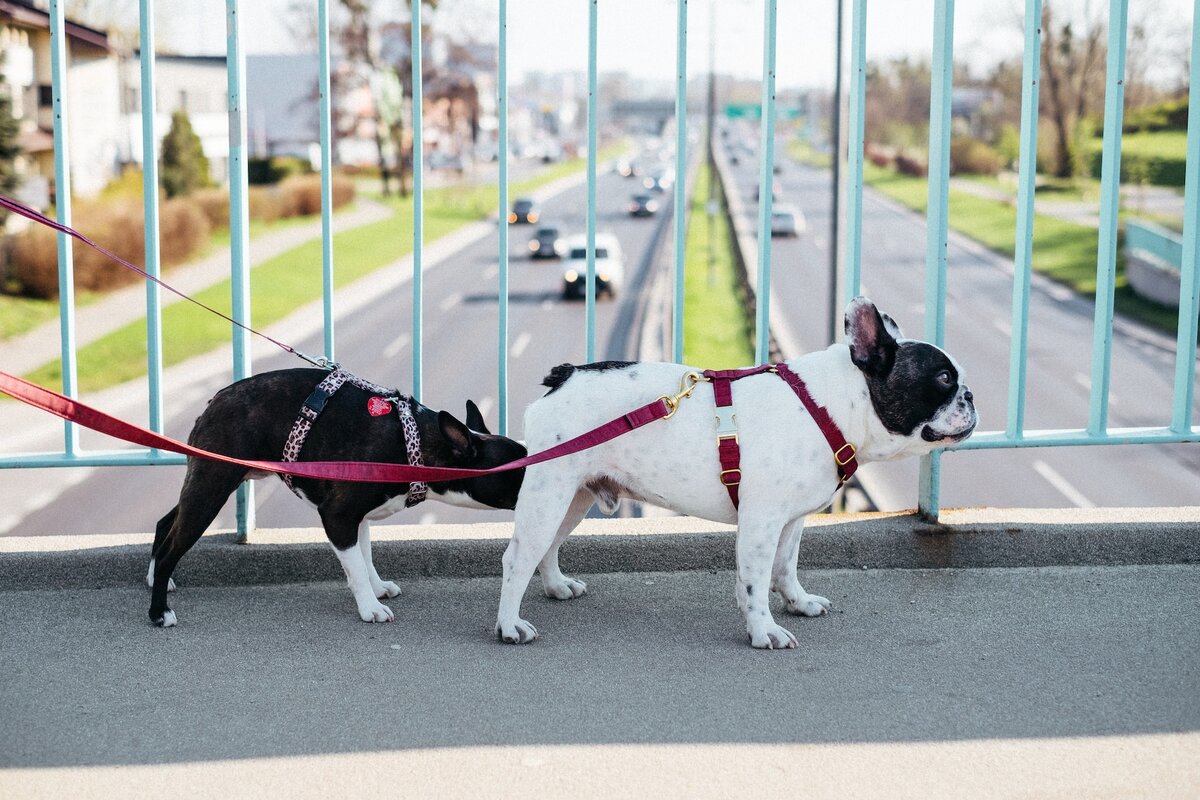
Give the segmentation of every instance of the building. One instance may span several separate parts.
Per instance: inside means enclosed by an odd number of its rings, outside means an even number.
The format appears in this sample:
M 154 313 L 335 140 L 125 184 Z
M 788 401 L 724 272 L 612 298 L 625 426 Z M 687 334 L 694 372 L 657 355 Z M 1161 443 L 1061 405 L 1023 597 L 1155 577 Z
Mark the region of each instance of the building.
M 16 167 L 24 182 L 19 197 L 28 204 L 44 209 L 54 201 L 53 97 L 49 13 L 19 0 L 0 0 L 0 49 L 3 53 L 3 89 L 12 97 L 13 113 L 19 124 L 18 143 L 23 152 Z M 64 104 L 68 126 L 68 149 L 72 192 L 82 196 L 94 194 L 119 173 L 121 139 L 119 62 L 106 33 L 69 21 L 64 24 L 67 44 Z

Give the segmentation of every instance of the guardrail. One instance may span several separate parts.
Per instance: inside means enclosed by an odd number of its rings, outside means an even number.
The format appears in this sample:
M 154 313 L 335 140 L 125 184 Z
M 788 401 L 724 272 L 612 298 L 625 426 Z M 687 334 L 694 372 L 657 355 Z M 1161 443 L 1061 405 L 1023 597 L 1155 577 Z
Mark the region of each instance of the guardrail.
M 1004 430 L 978 433 L 961 448 L 975 449 L 1200 441 L 1200 429 L 1192 422 L 1200 283 L 1196 227 L 1200 219 L 1200 84 L 1192 83 L 1187 142 L 1187 175 L 1173 405 L 1169 426 L 1115 429 L 1108 427 L 1108 396 L 1112 349 L 1120 155 L 1128 0 L 1110 0 L 1100 226 L 1088 427 L 1077 430 L 1026 430 L 1024 419 L 1040 69 L 1042 0 L 1026 0 L 1015 267 L 1007 422 Z M 933 82 L 931 90 L 924 339 L 940 344 L 944 339 L 954 0 L 934 0 Z M 233 317 L 241 323 L 249 320 L 247 142 L 243 39 L 239 0 L 226 0 Z M 867 1 L 853 0 L 851 9 L 849 123 L 846 187 L 845 266 L 840 285 L 846 302 L 860 290 Z M 324 357 L 335 359 L 331 194 L 329 0 L 317 0 L 318 18 L 324 301 Z M 597 148 L 597 25 L 601 0 L 588 1 L 586 358 L 594 359 L 596 273 L 595 265 Z M 50 0 L 55 157 L 59 222 L 71 224 L 66 70 L 63 0 Z M 147 47 L 141 52 L 143 140 L 147 145 L 144 203 L 147 272 L 158 274 L 158 210 L 154 113 L 154 53 Z M 777 0 L 764 0 L 760 185 L 770 185 L 775 144 L 775 63 L 777 39 Z M 62 453 L 0 458 L 0 467 L 179 463 L 180 459 L 153 451 L 81 454 L 75 426 L 66 424 Z M 419 400 L 422 389 L 422 334 L 423 156 L 418 147 L 414 153 L 413 314 L 413 393 Z M 59 235 L 59 270 L 64 395 L 77 396 L 71 241 Z M 497 0 L 498 27 L 499 205 L 508 207 L 508 91 L 507 0 Z M 676 0 L 676 176 L 687 174 L 687 0 Z M 499 229 L 499 431 L 508 431 L 508 230 L 502 214 Z M 150 428 L 162 432 L 160 304 L 157 285 L 148 282 L 146 294 Z M 675 181 L 673 328 L 672 356 L 682 360 L 684 180 Z M 768 297 L 771 278 L 771 196 L 767 192 L 758 208 L 757 295 Z M 412 4 L 413 140 L 422 141 L 422 49 L 421 2 Z M 941 457 L 936 453 L 923 460 L 918 503 L 925 516 L 937 517 Z M 765 362 L 770 355 L 769 303 L 755 308 L 756 357 Z M 245 330 L 233 329 L 234 378 L 251 374 Z M 253 497 L 248 483 L 238 493 L 238 529 L 253 527 Z M 140 0 L 140 41 L 154 42 L 154 19 L 151 0 Z M 1200 75 L 1200 26 L 1192 26 L 1192 75 Z

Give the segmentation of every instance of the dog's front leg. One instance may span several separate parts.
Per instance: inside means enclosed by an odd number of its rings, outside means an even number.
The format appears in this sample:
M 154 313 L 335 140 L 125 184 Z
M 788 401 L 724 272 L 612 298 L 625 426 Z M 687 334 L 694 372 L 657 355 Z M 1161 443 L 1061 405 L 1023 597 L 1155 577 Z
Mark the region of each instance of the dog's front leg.
M 737 571 L 737 595 L 739 607 L 743 614 L 752 647 L 768 649 L 795 648 L 798 644 L 795 635 L 775 622 L 769 608 L 771 571 L 784 521 L 777 519 L 776 515 L 759 511 L 743 502 L 739 512 L 736 549 Z
M 798 581 L 797 570 L 799 548 L 804 525 L 804 516 L 786 525 L 776 551 L 772 573 L 772 589 L 779 592 L 785 601 L 788 613 L 812 617 L 827 613 L 831 607 L 830 601 L 824 597 L 807 593 Z
M 359 524 L 358 533 L 358 545 L 367 569 L 367 574 L 375 597 L 379 599 L 392 598 L 401 595 L 401 589 L 396 583 L 382 580 L 373 564 L 372 549 L 370 537 L 370 523 L 365 519 Z
M 366 561 L 358 544 L 358 527 L 361 520 L 353 520 L 322 505 L 319 509 L 327 536 L 342 567 L 355 600 L 360 618 L 366 622 L 390 622 L 395 619 L 391 609 L 379 602 L 372 586 Z

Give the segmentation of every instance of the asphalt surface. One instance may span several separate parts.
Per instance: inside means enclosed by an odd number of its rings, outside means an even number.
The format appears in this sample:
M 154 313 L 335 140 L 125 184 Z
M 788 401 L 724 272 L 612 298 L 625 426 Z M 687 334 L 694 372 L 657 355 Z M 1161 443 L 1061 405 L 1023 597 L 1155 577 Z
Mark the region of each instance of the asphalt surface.
M 405 582 L 394 625 L 363 625 L 342 582 L 230 587 L 180 586 L 180 627 L 156 630 L 145 623 L 145 587 L 2 592 L 0 662 L 0 795 L 8 797 L 144 797 L 351 796 L 370 791 L 405 797 L 515 797 L 555 790 L 579 797 L 782 795 L 800 791 L 807 797 L 1193 797 L 1200 788 L 1200 640 L 1197 566 L 912 570 L 818 570 L 803 573 L 806 588 L 830 597 L 835 611 L 818 619 L 779 617 L 801 640 L 796 651 L 761 652 L 748 648 L 733 598 L 733 574 L 720 571 L 586 575 L 590 592 L 580 600 L 558 603 L 530 592 L 523 610 L 544 635 L 532 646 L 501 645 L 490 634 L 498 588 L 496 578 L 426 578 Z
M 942 458 L 941 507 L 1000 507 L 1187 506 L 1200 504 L 1200 447 L 1180 444 L 950 452 Z M 1013 262 L 952 232 L 948 247 L 946 347 L 962 365 L 980 414 L 980 430 L 1003 430 L 1007 421 Z M 830 197 L 830 173 L 797 163 L 778 152 L 780 202 L 800 207 L 808 221 L 808 234 L 794 239 L 772 238 L 772 327 L 784 344 L 785 355 L 823 348 L 830 342 L 828 286 Z M 1025 430 L 1084 429 L 1088 424 L 1094 308 L 1092 301 L 1035 274 L 1032 281 L 1026 385 Z M 909 336 L 924 337 L 926 219 L 867 189 L 863 194 L 862 291 L 896 319 Z M 1114 337 L 1108 427 L 1161 427 L 1170 423 L 1173 395 L 1175 338 L 1119 317 Z M 897 510 L 915 507 L 919 461 L 866 465 L 860 476 L 879 510 Z M 757 215 L 758 161 L 744 153 L 732 171 L 747 214 Z M 1197 392 L 1193 415 L 1200 419 L 1200 396 Z

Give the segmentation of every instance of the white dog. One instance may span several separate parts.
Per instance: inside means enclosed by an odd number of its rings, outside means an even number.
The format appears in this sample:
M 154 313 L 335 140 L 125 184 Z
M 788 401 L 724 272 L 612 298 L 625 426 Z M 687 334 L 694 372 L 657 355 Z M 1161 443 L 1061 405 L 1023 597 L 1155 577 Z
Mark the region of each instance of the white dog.
M 790 613 L 816 617 L 830 608 L 828 599 L 807 593 L 797 579 L 797 557 L 805 516 L 828 505 L 840 483 L 832 446 L 791 387 L 776 374 L 760 373 L 732 383 L 737 439 L 741 447 L 740 506 L 736 509 L 726 486 L 714 436 L 718 427 L 712 383 L 699 383 L 674 415 L 595 448 L 528 467 L 516 506 L 514 535 L 503 557 L 503 581 L 495 633 L 506 642 L 525 643 L 538 637 L 534 626 L 519 616 L 523 594 L 536 568 L 540 571 L 546 596 L 566 600 L 585 593 L 585 583 L 562 574 L 558 564 L 558 549 L 596 500 L 607 513 L 615 509 L 620 497 L 630 497 L 706 519 L 736 524 L 737 598 L 752 646 L 760 648 L 796 647 L 797 637 L 774 621 L 768 603 L 771 589 L 780 592 Z M 968 437 L 978 422 L 973 400 L 957 363 L 937 346 L 904 338 L 894 322 L 863 297 L 850 302 L 845 315 L 846 342 L 786 362 L 855 450 L 859 463 L 921 455 Z M 534 453 L 589 430 L 663 394 L 671 394 L 692 369 L 678 364 L 608 362 L 600 364 L 556 367 L 544 382 L 551 390 L 528 408 L 525 418 L 526 445 Z

